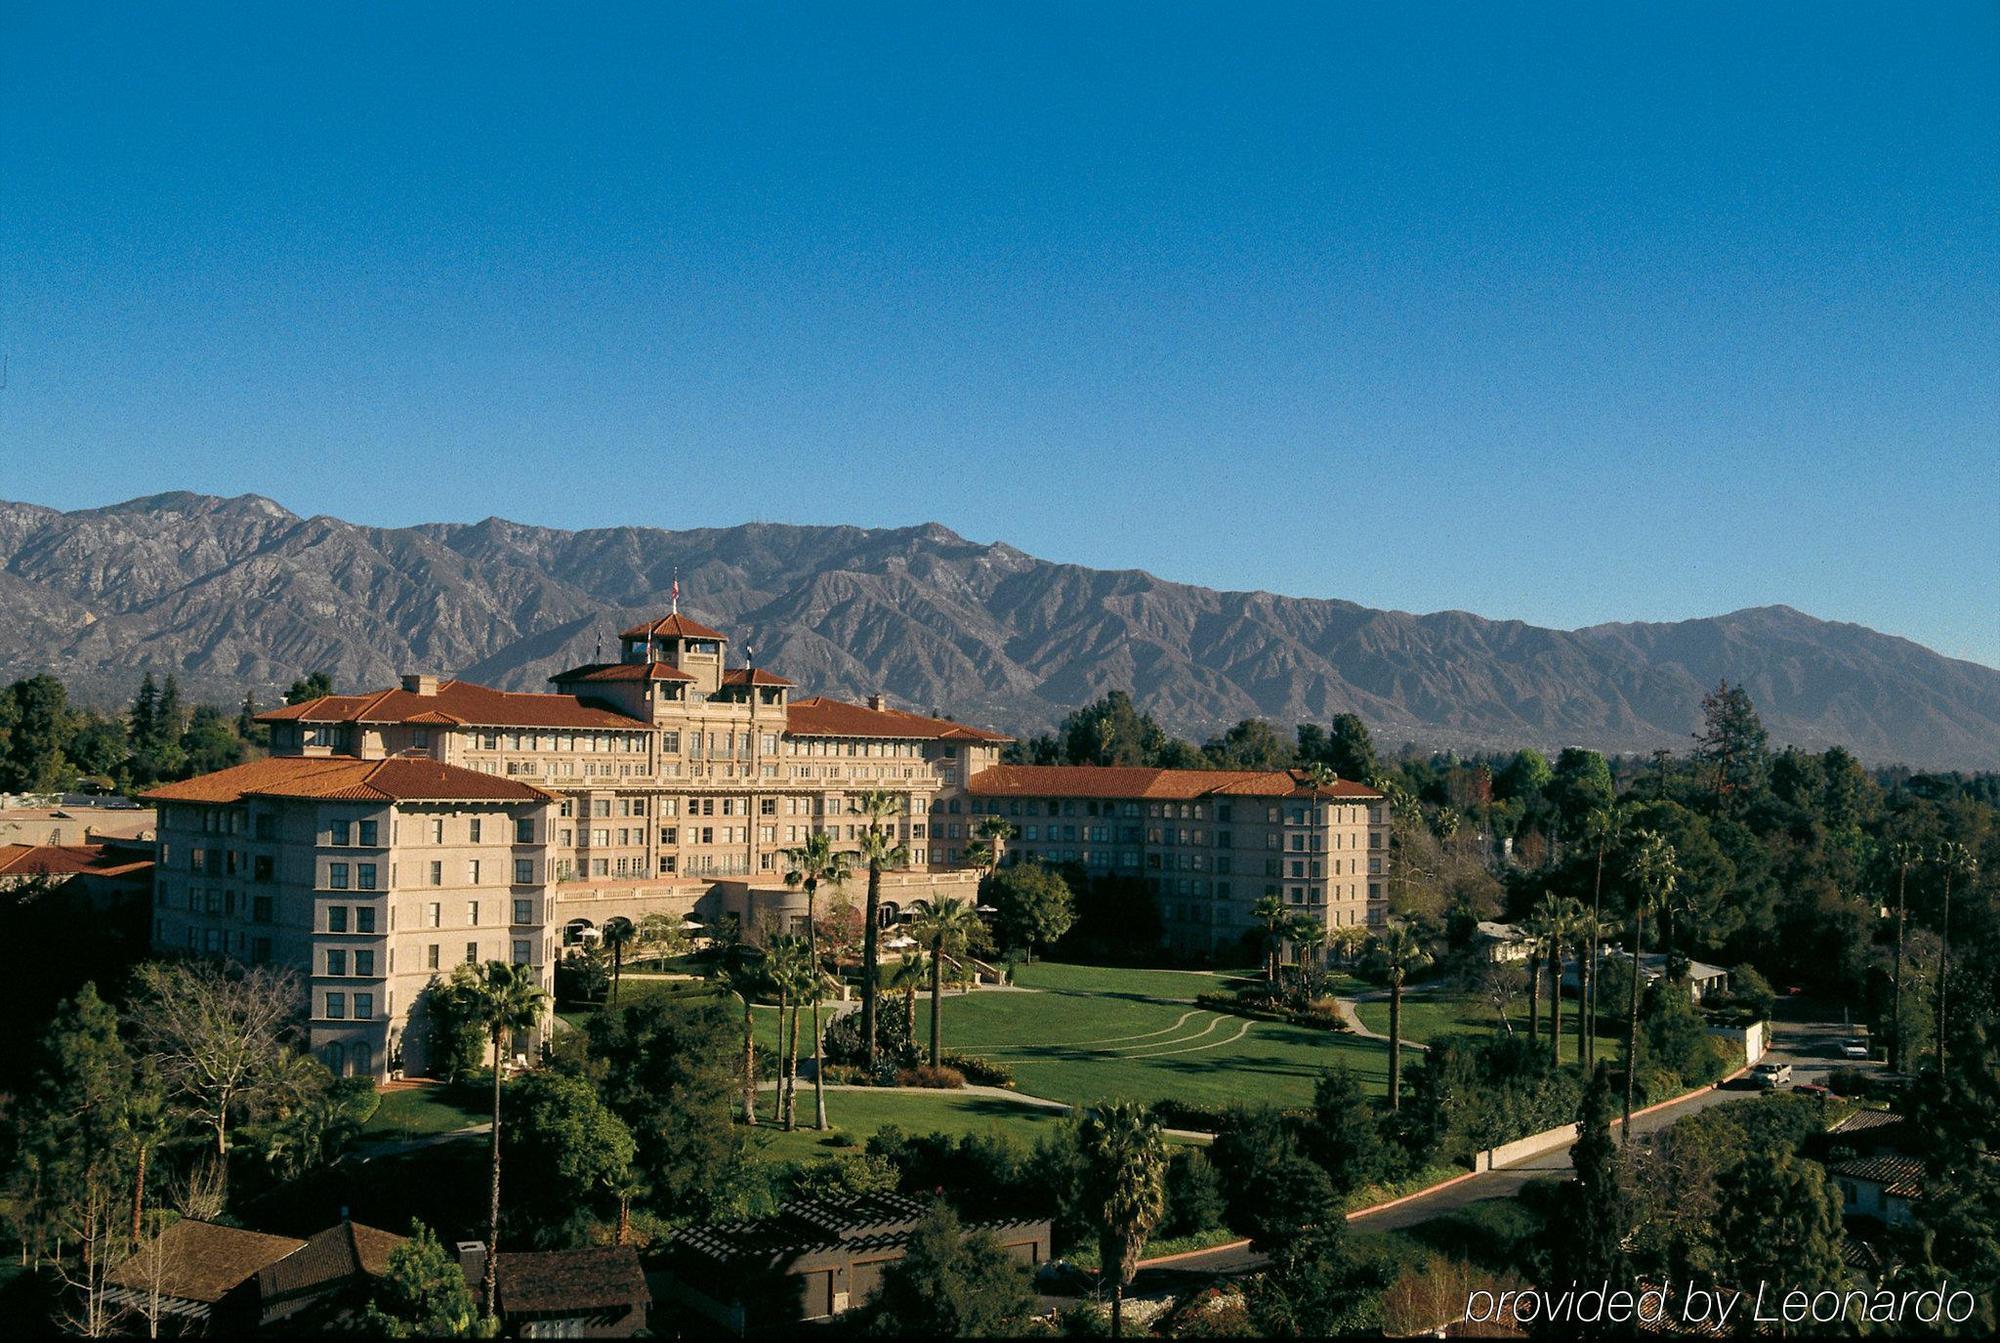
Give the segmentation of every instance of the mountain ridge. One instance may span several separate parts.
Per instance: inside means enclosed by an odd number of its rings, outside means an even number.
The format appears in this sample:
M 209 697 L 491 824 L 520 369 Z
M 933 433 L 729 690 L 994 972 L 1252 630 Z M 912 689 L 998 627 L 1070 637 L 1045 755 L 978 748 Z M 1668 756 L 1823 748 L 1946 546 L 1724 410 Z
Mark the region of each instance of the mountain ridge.
M 1910 640 L 1774 604 L 1673 622 L 1607 622 L 1565 631 L 1456 610 L 1422 613 L 1370 608 L 1351 601 L 1179 584 L 1138 569 L 1104 570 L 1040 559 L 1008 544 L 972 542 L 939 522 L 879 529 L 762 522 L 676 531 L 625 525 L 568 532 L 500 518 L 386 528 L 294 513 L 268 497 L 172 491 L 75 512 L 0 501 L 0 677 L 55 671 L 86 700 L 122 702 L 145 671 L 175 671 L 196 696 L 263 699 L 308 670 L 330 669 L 344 689 L 386 683 L 403 670 L 441 670 L 512 689 L 542 689 L 548 673 L 615 647 L 615 630 L 663 608 L 678 573 L 687 608 L 811 690 L 852 697 L 883 689 L 906 704 L 1018 732 L 1041 730 L 1107 689 L 1124 688 L 1171 729 L 1200 739 L 1247 715 L 1290 724 L 1358 711 L 1386 744 L 1473 748 L 1578 744 L 1619 751 L 1685 746 L 1704 690 L 1723 677 L 1748 687 L 1777 740 L 1925 767 L 2000 768 L 2000 671 L 1941 655 Z

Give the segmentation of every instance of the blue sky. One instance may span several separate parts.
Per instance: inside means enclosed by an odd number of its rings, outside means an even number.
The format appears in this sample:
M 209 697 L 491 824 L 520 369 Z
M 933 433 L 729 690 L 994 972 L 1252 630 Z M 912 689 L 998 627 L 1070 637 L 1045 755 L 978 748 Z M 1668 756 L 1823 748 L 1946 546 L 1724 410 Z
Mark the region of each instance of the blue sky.
M 167 489 L 266 493 L 294 509 L 382 524 L 498 515 L 552 525 L 721 525 L 752 519 L 894 525 L 931 520 L 1056 559 L 1422 611 L 1453 607 L 1554 625 L 1684 617 L 1779 601 L 2000 666 L 2000 14 L 1994 4 L 1119 5 L 80 6 L 15 0 L 0 10 L 0 496 L 76 508 Z

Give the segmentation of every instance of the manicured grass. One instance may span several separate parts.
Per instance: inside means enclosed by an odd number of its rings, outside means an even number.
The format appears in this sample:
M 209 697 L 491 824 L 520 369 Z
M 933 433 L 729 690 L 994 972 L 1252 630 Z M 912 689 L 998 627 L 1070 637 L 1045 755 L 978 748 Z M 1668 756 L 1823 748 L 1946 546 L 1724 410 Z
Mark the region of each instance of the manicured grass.
M 1320 1030 L 1248 1019 L 1193 1006 L 1194 995 L 1236 976 L 1203 972 L 1134 970 L 1043 963 L 1021 967 L 1016 982 L 1029 991 L 985 991 L 948 996 L 943 1007 L 945 1048 L 980 1055 L 1011 1065 L 1023 1092 L 1076 1104 L 1108 1099 L 1156 1100 L 1169 1097 L 1196 1103 L 1266 1102 L 1294 1107 L 1308 1103 L 1319 1070 L 1343 1063 L 1367 1091 L 1386 1091 L 1386 1045 Z M 928 1042 L 928 1002 L 919 999 L 918 1040 Z
M 860 1143 L 884 1126 L 895 1125 L 912 1134 L 943 1132 L 955 1135 L 999 1132 L 1029 1144 L 1065 1118 L 1065 1111 L 996 1097 L 949 1091 L 890 1089 L 829 1090 L 827 1097 L 829 1121 L 839 1133 Z M 788 1133 L 767 1123 L 748 1131 L 754 1149 L 766 1160 L 800 1160 L 852 1152 L 857 1148 L 828 1144 L 829 1135 L 811 1128 L 813 1093 L 810 1081 L 802 1079 L 797 1102 L 798 1116 L 807 1126 Z M 768 1121 L 777 1096 L 774 1090 L 764 1090 L 759 1095 L 760 1116 Z
M 1437 1036 L 1456 1033 L 1484 1033 L 1497 1029 L 1497 1018 L 1490 1005 L 1473 996 L 1443 993 L 1404 997 L 1401 1030 L 1404 1040 L 1426 1043 Z M 1389 1025 L 1390 1006 L 1386 1000 L 1357 1003 L 1357 1014 L 1368 1029 L 1387 1034 Z M 1571 1058 L 1575 1029 L 1574 1005 L 1565 1000 L 1562 1026 L 1565 1059 Z M 1529 1023 L 1524 999 L 1509 1016 L 1517 1033 L 1526 1035 Z M 1596 1033 L 1600 1040 L 1614 1041 L 1623 1038 L 1614 1022 L 1608 1018 L 1601 1019 Z M 1539 1013 L 1546 1042 L 1547 1004 L 1543 1002 Z
M 361 1130 L 362 1140 L 401 1140 L 455 1131 L 490 1119 L 490 1110 L 457 1103 L 443 1087 L 422 1087 L 383 1092 L 377 1112 Z

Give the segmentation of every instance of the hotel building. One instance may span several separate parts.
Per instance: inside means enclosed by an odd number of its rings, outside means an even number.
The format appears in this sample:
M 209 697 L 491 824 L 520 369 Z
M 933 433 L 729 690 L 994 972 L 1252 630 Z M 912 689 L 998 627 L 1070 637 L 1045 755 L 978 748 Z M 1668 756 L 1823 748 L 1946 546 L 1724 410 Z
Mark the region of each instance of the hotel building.
M 1004 816 L 1018 832 L 1004 852 L 1145 881 L 1158 896 L 1171 948 L 1186 957 L 1233 953 L 1252 924 L 1250 905 L 1267 893 L 1336 927 L 1379 920 L 1387 819 L 1380 795 L 1346 780 L 1318 786 L 1299 772 L 1188 771 L 1000 765 L 1005 735 L 889 707 L 880 695 L 861 705 L 793 694 L 793 682 L 764 668 L 727 666 L 727 637 L 677 613 L 622 632 L 619 661 L 584 665 L 551 677 L 556 693 L 516 693 L 420 674 L 373 694 L 329 696 L 260 715 L 272 730 L 271 757 L 151 791 L 159 813 L 154 948 L 294 967 L 308 984 L 311 1045 L 339 1073 L 379 1074 L 394 1064 L 424 1072 L 423 989 L 458 962 L 503 959 L 533 967 L 546 988 L 562 950 L 613 920 L 659 913 L 791 928 L 804 916 L 803 895 L 783 885 L 783 852 L 818 830 L 851 844 L 865 825 L 852 804 L 860 793 L 886 789 L 901 800 L 895 827 L 914 863 L 884 877 L 885 915 L 891 920 L 915 899 L 976 896 L 979 872 L 965 865 L 972 829 L 986 815 Z

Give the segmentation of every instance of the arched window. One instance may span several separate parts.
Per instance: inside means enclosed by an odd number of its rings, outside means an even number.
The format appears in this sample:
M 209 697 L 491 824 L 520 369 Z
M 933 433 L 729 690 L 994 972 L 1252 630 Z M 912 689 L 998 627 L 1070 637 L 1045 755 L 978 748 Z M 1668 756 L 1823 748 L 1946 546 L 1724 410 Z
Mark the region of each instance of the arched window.
M 356 1042 L 350 1049 L 351 1075 L 372 1077 L 374 1072 L 372 1046 L 365 1042 Z
M 336 1077 L 346 1076 L 346 1050 L 340 1042 L 332 1042 L 323 1047 L 322 1059 L 329 1072 Z
M 884 901 L 879 904 L 877 916 L 878 927 L 885 929 L 893 927 L 900 921 L 901 915 L 899 907 L 896 903 Z

